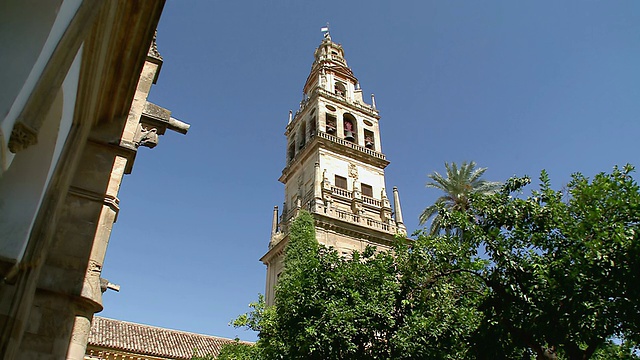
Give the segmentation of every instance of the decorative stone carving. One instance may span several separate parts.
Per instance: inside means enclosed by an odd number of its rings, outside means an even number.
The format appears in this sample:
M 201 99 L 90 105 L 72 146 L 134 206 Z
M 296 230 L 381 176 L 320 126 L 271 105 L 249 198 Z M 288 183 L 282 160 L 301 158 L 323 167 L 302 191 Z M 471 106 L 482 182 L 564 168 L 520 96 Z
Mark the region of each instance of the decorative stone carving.
M 327 177 L 326 176 L 326 168 L 323 172 L 322 191 L 322 199 L 324 203 L 325 209 L 325 213 L 330 213 L 332 210 L 332 205 L 333 201 L 332 196 L 332 191 L 331 184 Z
M 158 132 L 156 128 L 146 128 L 141 126 L 139 130 L 137 138 L 134 140 L 137 147 L 142 146 L 146 147 L 153 148 L 158 144 Z
M 358 184 L 356 180 L 354 180 L 352 186 L 353 189 L 352 194 L 352 198 L 355 199 L 360 199 L 362 198 L 360 189 L 360 185 L 359 187 Z
M 360 191 L 360 187 L 358 185 L 357 180 L 354 180 L 353 182 L 352 189 L 353 187 L 352 196 L 352 205 L 351 207 L 354 214 L 359 215 L 363 214 L 364 213 L 362 196 Z
M 16 122 L 13 128 L 9 139 L 8 146 L 9 150 L 14 154 L 25 149 L 30 146 L 37 144 L 37 138 L 38 132 L 34 129 L 27 125 L 22 122 Z
M 392 218 L 392 214 L 390 204 L 390 202 L 386 195 L 386 194 L 384 187 L 381 191 L 382 206 L 380 210 L 380 214 L 381 220 L 384 223 L 388 223 L 390 222 Z
M 90 260 L 88 266 L 87 272 L 89 273 L 93 273 L 99 275 L 101 274 L 102 269 L 102 265 L 98 262 L 94 260 Z
M 358 178 L 358 169 L 356 165 L 352 163 L 350 163 L 348 172 L 349 176 L 357 180 Z
M 328 190 L 331 191 L 331 184 L 329 180 L 326 175 L 326 168 L 323 172 L 323 180 L 322 185 L 324 190 Z
M 158 50 L 157 45 L 156 38 L 157 40 L 157 29 L 154 34 L 154 35 L 150 48 L 148 52 L 148 56 L 155 58 L 159 60 L 163 60 L 163 59 Z

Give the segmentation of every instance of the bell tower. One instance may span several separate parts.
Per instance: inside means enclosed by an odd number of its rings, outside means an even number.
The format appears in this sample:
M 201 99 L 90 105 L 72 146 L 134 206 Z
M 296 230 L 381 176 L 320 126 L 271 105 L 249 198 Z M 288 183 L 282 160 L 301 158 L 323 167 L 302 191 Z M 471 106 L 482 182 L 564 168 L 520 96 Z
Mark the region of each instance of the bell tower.
M 281 215 L 276 205 L 273 214 L 272 231 L 268 252 L 260 259 L 267 267 L 266 296 L 267 304 L 273 304 L 275 283 L 283 267 L 284 248 L 288 240 L 289 225 L 301 209 L 307 210 L 314 216 L 317 240 L 322 244 L 333 247 L 343 254 L 348 255 L 354 250 L 362 251 L 367 245 L 389 247 L 397 233 L 407 233 L 402 218 L 397 188 L 393 188 L 394 213 L 386 190 L 384 170 L 389 163 L 382 152 L 379 127 L 380 118 L 372 93 L 371 104 L 365 103 L 358 81 L 347 64 L 342 46 L 332 41 L 330 34 L 326 30 L 323 41 L 315 51 L 315 59 L 303 89 L 303 99 L 294 115 L 290 110 L 288 123 L 284 134 L 287 138 L 286 165 L 279 180 L 285 185 L 285 197 Z

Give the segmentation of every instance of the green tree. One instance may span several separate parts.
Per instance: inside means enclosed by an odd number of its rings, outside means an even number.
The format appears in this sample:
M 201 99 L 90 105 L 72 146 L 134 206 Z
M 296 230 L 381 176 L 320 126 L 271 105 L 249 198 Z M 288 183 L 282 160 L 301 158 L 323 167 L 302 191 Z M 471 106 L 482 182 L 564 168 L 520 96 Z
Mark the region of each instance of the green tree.
M 488 261 L 487 266 L 476 274 L 486 286 L 488 294 L 481 307 L 486 318 L 478 330 L 474 348 L 477 358 L 491 358 L 497 349 L 522 348 L 534 353 L 537 359 L 589 359 L 613 337 L 638 342 L 640 314 L 640 194 L 638 186 L 631 176 L 632 166 L 625 166 L 622 170 L 617 168 L 610 174 L 600 173 L 591 180 L 578 173 L 574 175 L 565 192 L 552 190 L 546 172 L 542 171 L 540 189 L 524 200 L 514 195 L 531 181 L 527 178 L 511 178 L 499 193 L 490 196 L 477 194 L 471 196 L 469 208 L 448 210 L 442 213 L 444 226 L 462 229 L 464 246 L 484 249 Z
M 254 360 L 258 358 L 257 353 L 259 349 L 252 345 L 240 342 L 237 338 L 235 342 L 226 344 L 223 345 L 219 354 L 216 360 Z M 212 360 L 214 359 L 200 358 L 195 358 L 191 360 Z
M 640 320 L 640 190 L 631 175 L 633 167 L 627 166 L 607 174 L 598 174 L 591 180 L 577 173 L 563 192 L 552 190 L 546 172 L 542 172 L 540 189 L 525 198 L 519 194 L 530 181 L 527 177 L 509 179 L 498 193 L 491 194 L 471 193 L 467 208 L 443 208 L 440 214 L 443 228 L 460 229 L 459 233 L 443 232 L 434 235 L 425 230 L 413 241 L 399 239 L 390 253 L 370 248 L 345 258 L 332 249 L 318 245 L 315 239 L 313 219 L 304 212 L 292 224 L 289 243 L 285 251 L 285 266 L 276 290 L 274 307 L 265 307 L 263 300 L 253 305 L 253 311 L 240 317 L 236 323 L 261 332 L 255 347 L 254 359 L 510 359 L 569 360 L 606 359 L 637 360 Z
M 285 267 L 277 285 L 274 306 L 265 308 L 263 300 L 253 305 L 253 311 L 238 318 L 235 324 L 260 331 L 256 358 L 267 359 L 412 359 L 420 358 L 463 359 L 469 351 L 468 340 L 480 321 L 477 305 L 483 297 L 480 280 L 465 271 L 452 270 L 452 263 L 474 272 L 483 267 L 483 263 L 462 254 L 453 237 L 444 234 L 445 241 L 437 241 L 437 237 L 423 236 L 414 243 L 400 238 L 392 252 L 378 251 L 371 247 L 362 252 L 355 252 L 349 257 L 340 256 L 336 250 L 317 245 L 315 238 L 313 220 L 309 214 L 302 213 L 291 226 L 290 241 L 285 251 Z M 470 260 L 461 262 L 454 259 L 464 257 Z
M 496 192 L 500 187 L 502 183 L 485 181 L 481 177 L 488 168 L 476 168 L 476 163 L 472 161 L 471 163 L 464 162 L 459 166 L 455 163 L 445 163 L 446 173 L 446 177 L 435 171 L 427 176 L 433 181 L 427 182 L 426 187 L 439 189 L 444 192 L 444 195 L 440 196 L 433 205 L 428 206 L 422 213 L 419 218 L 420 224 L 425 224 L 429 219 L 433 218 L 430 229 L 431 234 L 436 234 L 440 232 L 442 228 L 442 209 L 447 209 L 457 211 L 466 211 L 470 205 L 470 197 L 474 194 L 490 194 Z
M 638 355 L 640 350 L 637 345 L 629 341 L 618 344 L 611 341 L 607 341 L 604 345 L 595 352 L 592 359 L 597 360 L 640 360 L 640 356 Z

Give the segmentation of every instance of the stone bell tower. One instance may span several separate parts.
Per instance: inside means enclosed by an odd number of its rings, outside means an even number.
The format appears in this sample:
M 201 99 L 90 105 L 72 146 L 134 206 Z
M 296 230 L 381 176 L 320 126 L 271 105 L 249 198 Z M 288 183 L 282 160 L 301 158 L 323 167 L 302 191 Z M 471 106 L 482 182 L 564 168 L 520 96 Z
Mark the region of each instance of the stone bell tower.
M 342 46 L 333 42 L 327 30 L 322 42 L 315 52 L 315 59 L 303 89 L 303 99 L 295 115 L 290 112 L 285 134 L 287 138 L 286 165 L 279 180 L 285 185 L 285 196 L 282 214 L 274 207 L 271 238 L 268 252 L 260 259 L 267 267 L 266 296 L 267 304 L 273 304 L 275 283 L 283 267 L 283 251 L 288 239 L 289 224 L 302 209 L 309 211 L 315 219 L 316 235 L 319 243 L 336 248 L 340 252 L 346 255 L 355 250 L 361 251 L 368 245 L 389 247 L 397 233 L 407 233 L 403 223 L 397 188 L 393 188 L 394 214 L 386 190 L 384 170 L 389 163 L 382 152 L 380 139 L 379 124 L 380 117 L 376 108 L 373 93 L 370 104 L 365 103 L 358 81 L 347 64 Z

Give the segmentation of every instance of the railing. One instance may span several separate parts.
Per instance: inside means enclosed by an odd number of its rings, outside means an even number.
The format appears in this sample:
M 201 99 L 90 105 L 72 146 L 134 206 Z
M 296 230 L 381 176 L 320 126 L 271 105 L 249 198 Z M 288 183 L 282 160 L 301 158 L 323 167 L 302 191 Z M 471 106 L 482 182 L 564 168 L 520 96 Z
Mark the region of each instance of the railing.
M 345 189 L 340 188 L 335 186 L 331 186 L 332 191 L 332 195 L 333 194 L 347 198 L 352 198 L 352 192 Z
M 342 197 L 348 200 L 353 198 L 353 192 L 336 186 L 331 186 L 332 195 Z M 362 200 L 364 204 L 367 204 L 378 208 L 382 207 L 382 201 L 368 196 L 362 195 Z
M 397 233 L 398 229 L 396 225 L 392 223 L 386 223 L 354 213 L 350 211 L 341 209 L 337 207 L 332 207 L 330 211 L 326 211 L 325 207 L 321 205 L 320 209 L 313 205 L 313 201 L 311 200 L 302 204 L 301 208 L 309 211 L 313 213 L 316 212 L 324 215 L 351 223 L 358 224 L 370 228 L 393 234 Z M 281 228 L 287 229 L 289 223 L 293 217 L 297 214 L 298 210 L 297 208 L 293 208 L 285 213 L 283 213 L 280 219 L 281 223 Z
M 332 210 L 336 213 L 338 219 L 340 219 L 355 223 L 360 223 L 360 219 L 361 219 L 359 215 L 351 213 L 346 211 L 340 210 L 336 208 Z
M 396 230 L 396 226 L 391 226 L 388 224 L 377 221 L 372 219 L 366 218 L 365 221 L 367 226 L 373 228 L 379 229 L 388 232 L 391 230 Z
M 366 196 L 363 195 L 362 197 L 363 203 L 371 205 L 377 207 L 382 207 L 382 201 Z
M 363 225 L 367 227 L 379 230 L 386 232 L 396 233 L 398 229 L 397 230 L 397 226 L 381 222 L 373 219 L 360 216 L 351 212 L 346 211 L 335 208 L 333 209 L 336 218 L 350 222 Z
M 318 137 L 326 139 L 344 146 L 346 146 L 359 151 L 367 154 L 374 157 L 384 160 L 386 159 L 384 154 L 377 152 L 343 139 L 337 137 L 321 131 L 320 130 L 317 134 Z
M 301 101 L 299 108 L 296 112 L 292 124 L 296 122 L 295 120 L 299 114 L 301 114 L 311 102 L 310 101 L 311 97 L 316 94 L 323 94 L 323 95 L 339 102 L 346 103 L 364 112 L 374 116 L 378 116 L 378 111 L 371 106 L 367 104 L 357 102 L 352 99 L 347 97 L 334 94 L 320 87 L 316 87 L 309 96 Z
M 360 103 L 352 100 L 352 99 L 339 96 L 319 87 L 318 87 L 313 91 L 339 102 L 344 103 L 348 103 L 349 105 L 359 109 L 360 110 L 373 116 L 378 116 L 378 111 L 371 106 L 367 104 Z

